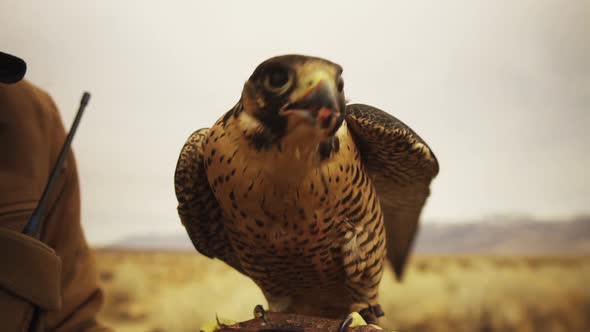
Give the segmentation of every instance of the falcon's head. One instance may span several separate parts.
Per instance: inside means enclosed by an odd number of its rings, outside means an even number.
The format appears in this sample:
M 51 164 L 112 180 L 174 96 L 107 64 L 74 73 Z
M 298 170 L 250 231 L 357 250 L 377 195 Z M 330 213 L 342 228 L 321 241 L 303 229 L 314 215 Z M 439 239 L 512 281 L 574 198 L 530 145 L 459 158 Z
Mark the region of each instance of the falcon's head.
M 305 145 L 315 142 L 320 142 L 333 135 L 341 125 L 344 119 L 345 99 L 343 90 L 342 69 L 339 65 L 324 59 L 300 55 L 283 55 L 266 60 L 258 66 L 245 84 L 242 94 L 242 102 L 244 113 L 240 122 L 246 135 L 251 138 L 255 146 L 262 148 L 289 141 Z

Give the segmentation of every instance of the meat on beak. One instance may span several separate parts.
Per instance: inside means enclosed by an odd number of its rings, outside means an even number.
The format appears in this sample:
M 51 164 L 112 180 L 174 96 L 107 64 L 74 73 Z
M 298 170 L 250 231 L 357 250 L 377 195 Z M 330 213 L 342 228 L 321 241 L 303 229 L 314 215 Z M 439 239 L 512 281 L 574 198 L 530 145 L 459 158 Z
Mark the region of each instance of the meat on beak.
M 280 110 L 280 114 L 284 116 L 295 117 L 299 118 L 299 120 L 318 127 L 322 129 L 328 128 L 331 124 L 333 119 L 340 117 L 339 93 L 334 79 L 322 71 L 315 71 L 308 78 L 302 80 L 303 83 L 301 88 L 294 92 L 294 101 L 287 104 Z

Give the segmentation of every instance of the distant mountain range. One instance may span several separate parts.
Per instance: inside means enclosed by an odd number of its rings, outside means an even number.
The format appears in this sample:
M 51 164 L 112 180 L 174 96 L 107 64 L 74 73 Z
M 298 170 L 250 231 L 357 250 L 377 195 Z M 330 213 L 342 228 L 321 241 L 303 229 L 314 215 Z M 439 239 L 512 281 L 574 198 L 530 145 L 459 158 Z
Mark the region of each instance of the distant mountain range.
M 502 254 L 535 255 L 590 254 L 590 216 L 583 216 L 564 220 L 548 220 L 540 221 L 524 217 L 496 217 L 477 221 L 444 223 L 440 222 L 423 222 L 414 247 L 414 252 L 420 254 Z M 157 250 L 170 250 L 177 251 L 194 250 L 189 238 L 186 234 L 161 235 L 155 234 L 146 234 L 126 238 L 106 247 L 114 249 Z
M 461 254 L 468 253 L 493 254 L 590 254 L 590 216 L 586 216 L 559 221 L 539 221 L 528 219 L 502 219 L 473 222 L 453 223 L 427 223 L 423 224 L 415 246 L 415 252 L 430 254 Z

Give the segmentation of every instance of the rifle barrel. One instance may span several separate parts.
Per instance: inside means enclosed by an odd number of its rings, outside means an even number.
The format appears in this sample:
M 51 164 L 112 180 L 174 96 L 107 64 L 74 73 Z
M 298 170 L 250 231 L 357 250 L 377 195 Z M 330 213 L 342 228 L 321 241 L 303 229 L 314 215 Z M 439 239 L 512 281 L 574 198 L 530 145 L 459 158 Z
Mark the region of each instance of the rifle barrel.
M 63 164 L 70 150 L 71 144 L 82 116 L 90 98 L 90 93 L 84 92 L 81 99 L 80 104 L 73 123 L 59 154 L 58 160 L 56 162 L 46 185 L 40 200 L 37 206 L 28 222 L 25 226 L 23 232 L 25 234 L 38 239 L 39 234 L 38 234 L 42 224 L 42 218 L 44 217 L 45 211 L 49 202 L 50 195 L 60 175 Z

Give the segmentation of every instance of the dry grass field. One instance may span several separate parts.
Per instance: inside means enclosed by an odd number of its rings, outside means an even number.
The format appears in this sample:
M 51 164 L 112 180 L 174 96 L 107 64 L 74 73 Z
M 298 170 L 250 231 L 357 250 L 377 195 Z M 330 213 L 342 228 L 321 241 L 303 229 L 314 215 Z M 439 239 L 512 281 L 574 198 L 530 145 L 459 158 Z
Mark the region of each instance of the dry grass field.
M 464 256 L 440 257 L 422 257 L 413 257 L 403 284 L 395 282 L 389 270 L 385 275 L 381 288 L 381 303 L 386 313 L 382 323 L 385 328 L 403 332 L 431 331 L 476 332 L 510 331 L 529 332 L 544 332 L 549 331 L 580 332 L 590 331 L 590 257 L 547 257 L 543 258 Z M 253 306 L 259 303 L 266 305 L 261 293 L 253 283 L 218 261 L 209 260 L 195 253 L 98 250 L 97 255 L 101 279 L 106 291 L 106 303 L 101 319 L 121 332 L 197 331 L 204 322 L 214 320 L 216 313 L 221 317 L 236 320 L 250 319 Z

